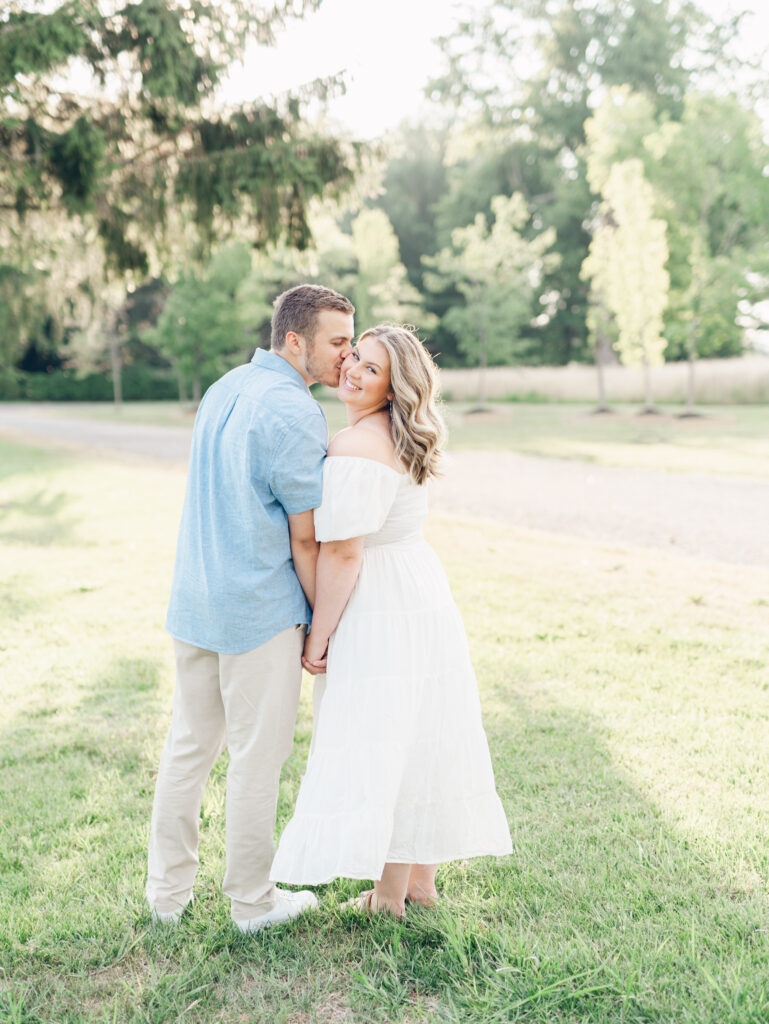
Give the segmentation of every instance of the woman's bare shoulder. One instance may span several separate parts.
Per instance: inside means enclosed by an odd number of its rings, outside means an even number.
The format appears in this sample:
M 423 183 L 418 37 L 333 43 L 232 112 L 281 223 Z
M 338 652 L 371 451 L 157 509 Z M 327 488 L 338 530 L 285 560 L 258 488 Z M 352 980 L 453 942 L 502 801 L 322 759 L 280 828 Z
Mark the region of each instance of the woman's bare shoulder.
M 383 463 L 394 469 L 394 446 L 391 438 L 379 431 L 368 426 L 358 424 L 344 429 L 335 435 L 328 446 L 328 455 L 366 458 Z

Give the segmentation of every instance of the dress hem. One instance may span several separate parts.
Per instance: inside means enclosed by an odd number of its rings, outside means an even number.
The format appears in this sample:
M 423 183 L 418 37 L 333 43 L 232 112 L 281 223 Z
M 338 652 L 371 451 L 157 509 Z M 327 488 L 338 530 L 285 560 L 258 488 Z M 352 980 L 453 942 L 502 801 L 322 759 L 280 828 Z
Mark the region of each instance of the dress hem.
M 326 885 L 338 878 L 348 878 L 358 880 L 381 880 L 384 864 L 390 863 L 401 864 L 444 864 L 479 857 L 501 857 L 510 855 L 513 851 L 511 844 L 503 849 L 492 851 L 458 853 L 450 856 L 421 856 L 417 859 L 408 858 L 388 855 L 381 867 L 376 871 L 370 871 L 366 872 L 349 870 L 342 867 L 335 868 L 332 873 L 323 873 L 323 877 L 311 876 L 306 874 L 296 875 L 285 873 L 270 874 L 270 881 L 296 885 Z

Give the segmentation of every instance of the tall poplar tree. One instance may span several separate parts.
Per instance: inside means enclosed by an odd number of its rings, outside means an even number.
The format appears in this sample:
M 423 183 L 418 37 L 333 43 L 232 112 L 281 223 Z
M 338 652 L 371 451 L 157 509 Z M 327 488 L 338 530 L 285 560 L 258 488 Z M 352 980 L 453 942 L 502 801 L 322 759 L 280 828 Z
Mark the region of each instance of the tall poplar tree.
M 584 268 L 585 275 L 592 280 L 601 300 L 612 313 L 617 327 L 616 348 L 623 364 L 641 366 L 644 374 L 645 392 L 644 412 L 655 412 L 651 383 L 651 368 L 663 362 L 666 343 L 663 333 L 663 315 L 668 299 L 669 276 L 666 267 L 668 252 L 665 221 L 654 216 L 655 198 L 639 160 L 630 159 L 612 164 L 603 190 L 604 206 L 602 221 L 594 236 Z

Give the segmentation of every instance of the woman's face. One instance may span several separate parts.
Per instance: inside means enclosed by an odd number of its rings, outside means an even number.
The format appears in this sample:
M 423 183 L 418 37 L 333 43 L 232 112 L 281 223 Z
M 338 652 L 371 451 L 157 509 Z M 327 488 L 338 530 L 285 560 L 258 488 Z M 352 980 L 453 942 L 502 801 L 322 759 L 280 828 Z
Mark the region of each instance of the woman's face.
M 373 412 L 386 406 L 393 396 L 390 379 L 390 359 L 385 346 L 373 336 L 363 336 L 342 365 L 338 390 L 338 397 L 350 408 L 363 413 Z

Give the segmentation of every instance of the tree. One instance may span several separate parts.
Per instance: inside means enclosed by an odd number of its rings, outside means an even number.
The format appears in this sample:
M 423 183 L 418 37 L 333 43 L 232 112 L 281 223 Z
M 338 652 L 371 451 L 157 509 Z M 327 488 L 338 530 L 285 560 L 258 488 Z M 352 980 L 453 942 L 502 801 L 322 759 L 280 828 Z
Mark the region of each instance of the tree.
M 653 105 L 649 97 L 634 92 L 628 84 L 611 88 L 600 105 L 584 125 L 585 143 L 580 153 L 585 157 L 586 177 L 592 192 L 596 195 L 602 195 L 614 165 L 625 160 L 640 159 L 648 176 L 653 157 L 644 140 L 658 130 L 659 122 Z
M 440 246 L 436 218 L 436 205 L 446 188 L 447 167 L 444 162 L 448 132 L 446 128 L 436 128 L 427 123 L 402 125 L 388 141 L 388 154 L 380 194 L 373 202 L 387 214 L 397 239 L 400 257 L 407 271 L 410 283 L 418 290 L 422 291 L 423 255 L 433 255 Z M 467 221 L 476 213 L 474 209 Z
M 652 366 L 662 363 L 666 342 L 663 336 L 663 313 L 667 303 L 669 278 L 665 267 L 668 255 L 665 221 L 654 217 L 655 196 L 644 176 L 641 161 L 630 159 L 613 164 L 603 188 L 604 208 L 584 266 L 584 274 L 593 281 L 599 308 L 609 308 L 617 325 L 616 347 L 623 365 L 640 365 L 644 370 L 645 392 L 645 412 L 654 412 L 650 371 Z
M 304 281 L 322 283 L 350 296 L 356 308 L 356 321 L 361 329 L 382 320 L 417 321 L 423 326 L 430 326 L 435 321 L 424 310 L 422 298 L 409 281 L 406 270 L 399 258 L 398 241 L 384 210 L 365 207 L 352 219 L 349 234 L 341 228 L 339 212 L 328 205 L 315 205 L 310 213 L 310 224 L 314 240 L 313 245 L 302 251 L 282 245 L 272 247 L 256 258 L 253 272 L 239 290 L 240 297 L 253 293 L 263 301 L 273 297 L 286 288 Z
M 18 396 L 18 384 L 14 368 L 26 347 L 30 335 L 42 331 L 47 309 L 39 294 L 34 277 L 11 263 L 0 263 L 0 398 L 14 398 Z
M 670 299 L 664 320 L 669 356 L 689 358 L 687 412 L 694 407 L 694 366 L 698 356 L 737 355 L 743 350 L 738 311 L 754 290 L 750 282 L 762 273 L 766 265 L 763 225 L 769 216 L 769 180 L 764 173 L 769 153 L 758 118 L 733 97 L 718 97 L 691 92 L 685 98 L 682 120 L 659 123 L 649 99 L 625 87 L 612 89 L 585 127 L 588 180 L 593 191 L 601 194 L 614 163 L 630 158 L 642 159 L 646 177 L 655 189 L 656 214 L 666 220 L 669 251 Z
M 398 241 L 388 218 L 383 209 L 368 209 L 361 210 L 352 223 L 352 248 L 357 265 L 352 292 L 358 323 L 365 328 L 381 320 L 410 321 L 422 318 L 424 327 L 423 306 L 420 295 L 408 280 L 406 269 L 401 262 Z
M 156 328 L 145 333 L 142 339 L 166 355 L 177 369 L 182 395 L 188 381 L 192 381 L 194 400 L 199 401 L 203 381 L 220 372 L 235 360 L 249 358 L 254 348 L 267 341 L 266 330 L 270 322 L 274 298 L 284 290 L 302 282 L 319 282 L 348 294 L 354 301 L 359 325 L 364 328 L 379 320 L 417 320 L 424 326 L 433 322 L 424 314 L 420 296 L 408 281 L 404 266 L 399 262 L 397 240 L 383 210 L 363 209 L 353 221 L 350 235 L 341 230 L 331 206 L 315 205 L 308 215 L 315 244 L 301 251 L 282 242 L 252 254 L 240 243 L 218 251 L 208 263 L 184 272 L 170 290 Z
M 439 211 L 454 227 L 487 210 L 491 195 L 522 191 L 532 212 L 532 231 L 554 226 L 561 260 L 543 279 L 543 293 L 549 295 L 548 312 L 538 330 L 540 351 L 545 358 L 561 362 L 583 357 L 587 295 L 580 271 L 590 239 L 584 225 L 590 221 L 595 199 L 587 185 L 584 158 L 584 124 L 609 87 L 624 84 L 647 98 L 656 116 L 679 117 L 694 76 L 735 68 L 729 50 L 737 31 L 738 18 L 714 24 L 689 0 L 498 0 L 462 25 L 460 31 L 443 41 L 447 72 L 431 85 L 431 96 L 454 104 L 462 118 L 490 128 L 497 143 L 456 164 L 450 174 L 449 197 L 439 203 Z
M 757 295 L 751 281 L 767 271 L 766 224 L 769 219 L 769 147 L 759 118 L 733 97 L 693 93 L 687 96 L 681 121 L 663 125 L 645 140 L 658 190 L 662 193 L 671 239 L 671 249 L 679 254 L 678 272 L 674 275 L 673 306 L 678 318 L 673 332 L 689 362 L 686 410 L 691 415 L 695 401 L 695 363 L 700 355 L 730 355 L 742 352 L 742 330 L 738 323 L 739 306 Z
M 193 403 L 199 404 L 202 393 L 202 380 L 219 375 L 227 367 L 223 358 L 244 349 L 244 325 L 242 313 L 236 300 L 238 289 L 251 270 L 251 258 L 247 246 L 235 244 L 218 251 L 203 270 L 182 275 L 171 290 L 156 327 L 147 331 L 143 338 L 167 356 L 176 369 L 180 383 L 180 397 L 184 397 L 186 383 L 191 380 Z
M 510 361 L 520 345 L 521 328 L 532 318 L 535 290 L 544 272 L 553 261 L 553 256 L 547 254 L 555 239 L 554 231 L 548 228 L 531 239 L 524 238 L 521 231 L 529 219 L 529 210 L 519 193 L 510 197 L 498 196 L 492 200 L 492 224 L 480 213 L 469 227 L 454 229 L 451 245 L 424 262 L 433 271 L 425 276 L 426 285 L 436 292 L 449 286 L 457 289 L 465 303 L 450 309 L 444 318 L 460 340 L 461 348 L 475 360 L 479 368 L 477 401 L 480 407 L 485 397 L 485 370 L 489 363 Z
M 75 340 L 87 324 L 94 301 L 103 294 L 89 286 L 103 251 L 94 247 L 89 233 L 82 224 L 34 212 L 28 215 L 23 224 L 9 222 L 0 217 L 0 248 L 3 253 L 3 326 L 0 344 L 0 372 L 10 378 L 15 376 L 15 368 L 48 369 L 67 364 L 76 348 Z
M 114 294 L 173 264 L 180 223 L 184 238 L 201 259 L 237 219 L 246 225 L 251 242 L 262 246 L 283 234 L 299 247 L 308 243 L 307 202 L 328 188 L 341 188 L 352 178 L 350 155 L 335 141 L 305 128 L 298 98 L 217 111 L 209 100 L 228 65 L 242 54 L 246 40 L 254 35 L 266 42 L 288 15 L 314 5 L 314 0 L 283 0 L 265 14 L 243 0 L 140 0 L 103 12 L 96 0 L 68 0 L 45 14 L 13 3 L 0 18 L 0 212 L 7 225 L 28 230 L 31 215 L 78 220 L 93 232 L 103 253 L 102 284 Z M 68 71 L 75 61 L 88 81 L 80 92 Z
M 624 160 L 635 159 L 644 152 L 644 138 L 658 127 L 653 104 L 648 96 L 633 92 L 628 85 L 611 88 L 605 99 L 584 126 L 585 142 L 579 153 L 585 160 L 586 178 L 592 192 L 599 196 L 604 194 L 614 165 Z M 597 374 L 598 392 L 597 412 L 608 411 L 605 388 L 604 367 L 608 354 L 618 348 L 618 331 L 611 301 L 616 236 L 611 229 L 609 204 L 605 203 L 596 206 L 592 219 L 592 235 L 587 255 L 581 266 L 580 277 L 590 283 L 586 321 L 589 342 L 593 351 Z
M 617 330 L 610 300 L 610 277 L 613 255 L 611 251 L 611 235 L 603 221 L 597 227 L 581 270 L 581 276 L 590 282 L 589 303 L 586 319 L 589 340 L 593 350 L 597 376 L 598 394 L 597 413 L 610 412 L 606 396 L 604 367 L 609 355 L 617 344 Z

